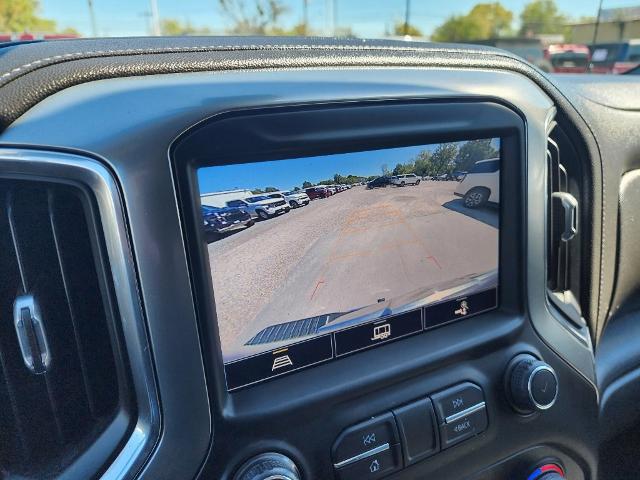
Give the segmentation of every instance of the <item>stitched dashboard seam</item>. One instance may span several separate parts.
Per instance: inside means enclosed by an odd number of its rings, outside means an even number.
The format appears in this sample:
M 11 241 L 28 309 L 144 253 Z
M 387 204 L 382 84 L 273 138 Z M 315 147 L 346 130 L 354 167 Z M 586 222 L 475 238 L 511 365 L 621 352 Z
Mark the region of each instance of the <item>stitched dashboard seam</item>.
M 392 46 L 362 45 L 302 44 L 298 45 L 294 44 L 265 44 L 231 45 L 207 45 L 187 47 L 161 48 L 157 49 L 151 48 L 122 49 L 110 50 L 92 50 L 60 54 L 38 59 L 14 68 L 0 75 L 0 86 L 7 83 L 20 72 L 43 67 L 72 60 L 104 56 L 116 56 L 162 54 L 200 52 L 230 51 L 285 50 L 326 50 L 347 51 L 351 50 L 358 51 L 385 51 L 459 53 L 468 53 L 481 54 L 483 53 L 473 49 L 456 49 Z M 508 55 L 501 55 L 499 51 L 491 51 L 491 54 L 508 58 L 514 58 Z

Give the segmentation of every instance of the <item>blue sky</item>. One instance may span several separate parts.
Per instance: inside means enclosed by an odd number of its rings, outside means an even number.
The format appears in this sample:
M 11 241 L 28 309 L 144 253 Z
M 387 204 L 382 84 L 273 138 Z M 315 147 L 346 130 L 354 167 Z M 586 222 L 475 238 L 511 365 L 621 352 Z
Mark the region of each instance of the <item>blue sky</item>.
M 315 183 L 332 177 L 336 173 L 343 175 L 351 174 L 361 176 L 382 175 L 381 166 L 386 163 L 389 169 L 393 169 L 397 163 L 406 163 L 422 150 L 432 150 L 437 146 L 418 146 L 360 152 L 255 163 L 202 168 L 198 172 L 198 179 L 201 193 L 238 189 L 248 189 L 263 188 L 270 186 L 285 190 L 291 189 L 296 186 L 301 186 L 304 181 Z
M 337 26 L 350 26 L 360 37 L 381 37 L 397 21 L 404 18 L 405 0 L 335 0 Z M 149 30 L 149 0 L 93 0 L 99 36 L 147 35 Z M 221 15 L 217 0 L 157 0 L 160 17 L 188 21 L 197 26 L 206 26 L 222 34 L 227 20 Z M 449 15 L 465 13 L 476 4 L 478 0 L 452 0 L 436 2 L 432 0 L 412 0 L 412 22 L 428 34 Z M 60 27 L 74 27 L 86 36 L 91 36 L 91 30 L 87 0 L 40 0 L 41 13 L 44 17 L 56 20 Z M 599 0 L 555 0 L 561 11 L 574 18 L 596 14 Z M 310 26 L 321 33 L 327 27 L 327 6 L 331 0 L 309 0 Z M 303 0 L 281 0 L 289 8 L 282 21 L 284 26 L 290 26 L 301 21 Z M 621 7 L 638 5 L 640 0 L 604 0 L 604 8 Z M 525 2 L 521 0 L 502 0 L 502 4 L 514 12 L 518 16 Z M 245 0 L 247 5 L 251 5 L 253 0 Z
M 284 190 L 292 189 L 306 181 L 314 183 L 331 178 L 337 173 L 345 176 L 350 174 L 360 176 L 381 175 L 384 163 L 391 170 L 399 163 L 406 163 L 413 159 L 422 150 L 434 151 L 438 144 L 422 146 L 414 146 L 390 149 L 359 152 L 284 160 L 201 168 L 198 172 L 198 179 L 201 194 L 227 190 L 264 188 L 269 186 Z M 493 143 L 497 148 L 498 142 L 497 138 Z

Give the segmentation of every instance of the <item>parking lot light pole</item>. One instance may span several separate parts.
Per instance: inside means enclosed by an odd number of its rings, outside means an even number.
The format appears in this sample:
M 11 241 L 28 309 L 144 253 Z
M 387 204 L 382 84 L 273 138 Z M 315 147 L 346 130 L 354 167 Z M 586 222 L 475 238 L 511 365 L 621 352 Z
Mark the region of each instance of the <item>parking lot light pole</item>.
M 405 19 L 403 28 L 404 32 L 403 32 L 406 37 L 409 33 L 410 17 L 410 0 L 406 0 L 405 11 Z
M 601 15 L 602 9 L 603 0 L 600 0 L 597 15 L 597 17 L 594 29 L 594 34 L 592 44 L 596 44 L 599 27 L 601 19 Z

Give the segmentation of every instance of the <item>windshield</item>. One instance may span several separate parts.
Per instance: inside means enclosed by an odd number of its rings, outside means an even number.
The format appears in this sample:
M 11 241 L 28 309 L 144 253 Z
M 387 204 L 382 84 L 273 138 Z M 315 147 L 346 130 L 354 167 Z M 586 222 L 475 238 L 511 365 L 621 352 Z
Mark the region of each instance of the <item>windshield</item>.
M 454 0 L 447 2 L 413 2 L 406 0 L 90 0 L 3 0 L 0 9 L 0 42 L 43 40 L 91 37 L 251 35 L 258 36 L 365 38 L 411 41 L 474 43 L 508 50 L 545 71 L 560 73 L 589 71 L 586 54 L 568 52 L 545 55 L 546 50 L 557 52 L 567 45 L 573 45 L 581 52 L 592 51 L 592 66 L 616 62 L 640 62 L 640 47 L 636 41 L 640 19 L 640 0 L 623 4 L 605 0 L 527 0 L 520 2 L 513 0 L 492 1 Z M 611 73 L 621 73 L 612 68 Z

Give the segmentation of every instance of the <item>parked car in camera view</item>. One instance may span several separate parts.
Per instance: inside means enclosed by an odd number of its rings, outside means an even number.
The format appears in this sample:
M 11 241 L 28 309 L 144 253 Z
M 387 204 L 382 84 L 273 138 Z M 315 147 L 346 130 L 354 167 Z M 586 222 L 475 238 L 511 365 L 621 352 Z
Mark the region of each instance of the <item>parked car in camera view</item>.
M 458 185 L 454 193 L 455 195 L 463 197 L 463 202 L 466 208 L 477 208 L 483 206 L 488 203 L 499 203 L 499 175 L 500 163 L 499 158 L 493 158 L 476 162 L 464 178 Z
M 314 187 L 306 188 L 305 192 L 310 199 L 310 200 L 326 198 L 332 194 L 328 188 L 324 186 L 318 186 Z
M 289 212 L 291 207 L 289 205 L 284 199 L 278 199 L 270 198 L 265 195 L 257 195 L 259 196 L 248 197 L 244 199 L 231 200 L 226 202 L 227 207 L 231 207 L 238 208 L 256 218 L 256 217 L 264 220 L 283 213 Z
M 367 188 L 370 189 L 377 188 L 386 187 L 390 184 L 391 180 L 389 177 L 383 176 L 375 179 L 367 183 Z
M 391 183 L 398 186 L 413 185 L 419 185 L 420 181 L 421 181 L 420 177 L 415 174 L 404 174 L 391 177 Z
M 255 223 L 250 214 L 238 208 L 224 207 L 222 208 L 202 205 L 201 210 L 203 221 L 203 225 L 205 233 L 210 234 L 221 234 L 250 227 Z
M 310 204 L 310 197 L 303 191 L 282 191 L 268 194 L 267 197 L 275 199 L 283 199 L 288 203 L 291 208 L 296 208 L 304 206 Z

